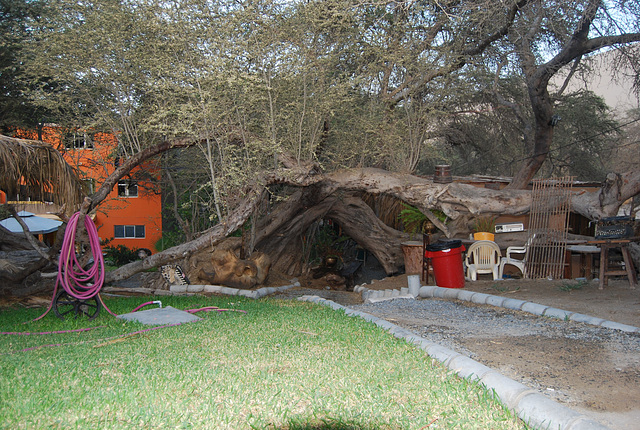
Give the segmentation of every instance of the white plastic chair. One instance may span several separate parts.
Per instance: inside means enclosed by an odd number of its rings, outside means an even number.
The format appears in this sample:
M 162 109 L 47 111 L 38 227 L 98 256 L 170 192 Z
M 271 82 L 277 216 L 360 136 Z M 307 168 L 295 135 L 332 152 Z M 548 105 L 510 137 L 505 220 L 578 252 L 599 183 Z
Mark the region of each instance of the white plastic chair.
M 467 278 L 476 281 L 478 274 L 492 274 L 494 280 L 500 279 L 499 274 L 499 269 L 501 258 L 501 252 L 499 247 L 495 242 L 487 240 L 480 240 L 471 244 L 467 252 L 465 263 L 467 268 Z
M 501 280 L 503 276 L 504 266 L 508 264 L 517 267 L 522 273 L 525 277 L 525 273 L 526 257 L 527 251 L 534 239 L 536 235 L 535 234 L 527 240 L 524 246 L 512 246 L 508 247 L 506 253 L 506 257 L 501 258 L 499 269 L 499 277 Z M 514 254 L 521 254 L 523 255 L 521 259 L 515 258 L 511 256 Z

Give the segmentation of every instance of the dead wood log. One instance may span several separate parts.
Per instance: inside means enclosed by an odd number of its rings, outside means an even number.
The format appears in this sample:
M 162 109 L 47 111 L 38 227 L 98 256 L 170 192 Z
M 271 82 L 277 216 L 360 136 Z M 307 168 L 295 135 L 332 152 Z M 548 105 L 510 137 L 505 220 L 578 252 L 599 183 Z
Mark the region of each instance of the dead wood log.
M 186 272 L 192 284 L 204 284 L 223 285 L 235 288 L 249 289 L 261 284 L 267 279 L 272 260 L 265 253 L 255 252 L 249 259 L 242 259 L 238 257 L 239 247 L 239 240 L 232 240 L 225 241 L 219 247 L 206 249 L 192 256 L 186 266 Z
M 0 252 L 0 294 L 18 296 L 28 295 L 28 292 L 35 292 L 47 287 L 41 285 L 39 272 L 48 267 L 51 263 L 32 250 L 21 250 L 23 251 Z
M 0 251 L 25 250 L 33 249 L 31 245 L 23 234 L 12 233 L 0 224 Z
M 404 263 L 400 243 L 408 239 L 407 235 L 384 224 L 361 198 L 360 193 L 326 194 L 314 187 L 310 187 L 303 190 L 298 190 L 286 201 L 259 223 L 256 236 L 256 248 L 270 255 L 275 263 L 273 268 L 289 275 L 301 274 L 305 268 L 303 243 L 310 226 L 321 218 L 332 219 L 342 227 L 345 234 L 350 237 L 363 248 L 369 250 L 380 263 L 387 274 L 397 273 Z

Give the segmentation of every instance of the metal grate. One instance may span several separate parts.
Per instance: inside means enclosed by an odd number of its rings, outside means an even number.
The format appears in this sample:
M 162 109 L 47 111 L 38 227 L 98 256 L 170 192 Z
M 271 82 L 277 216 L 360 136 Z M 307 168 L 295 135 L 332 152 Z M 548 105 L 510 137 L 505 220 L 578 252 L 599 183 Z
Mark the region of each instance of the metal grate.
M 525 277 L 533 279 L 545 278 L 558 279 L 563 278 L 566 246 L 573 177 L 565 177 L 533 181 L 532 200 L 529 225 L 529 246 L 527 250 L 525 268 Z

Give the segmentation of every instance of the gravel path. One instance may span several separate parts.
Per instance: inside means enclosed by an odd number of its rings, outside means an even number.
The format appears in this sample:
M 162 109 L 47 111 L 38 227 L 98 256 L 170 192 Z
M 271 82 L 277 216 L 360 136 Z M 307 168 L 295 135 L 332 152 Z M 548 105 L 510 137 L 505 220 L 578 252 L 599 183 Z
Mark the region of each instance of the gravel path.
M 425 338 L 476 359 L 480 358 L 478 354 L 467 349 L 468 338 L 489 339 L 511 337 L 536 336 L 551 339 L 562 338 L 607 344 L 609 350 L 625 354 L 640 353 L 640 335 L 626 333 L 580 323 L 568 322 L 531 315 L 527 313 L 485 306 L 480 306 L 453 301 L 433 299 L 429 300 L 392 300 L 349 307 L 377 316 L 408 329 Z

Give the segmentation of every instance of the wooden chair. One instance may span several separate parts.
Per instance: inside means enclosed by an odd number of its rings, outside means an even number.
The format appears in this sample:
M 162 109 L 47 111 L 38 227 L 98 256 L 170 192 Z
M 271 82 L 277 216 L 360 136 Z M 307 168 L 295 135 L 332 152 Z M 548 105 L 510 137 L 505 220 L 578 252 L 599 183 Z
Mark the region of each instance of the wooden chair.
M 499 274 L 499 270 L 501 259 L 501 252 L 499 247 L 495 242 L 487 240 L 480 240 L 471 244 L 467 252 L 466 258 L 467 278 L 476 281 L 478 274 L 492 274 L 494 280 L 500 279 Z

